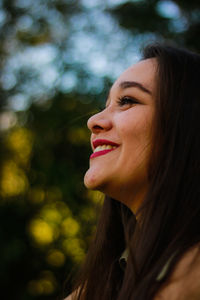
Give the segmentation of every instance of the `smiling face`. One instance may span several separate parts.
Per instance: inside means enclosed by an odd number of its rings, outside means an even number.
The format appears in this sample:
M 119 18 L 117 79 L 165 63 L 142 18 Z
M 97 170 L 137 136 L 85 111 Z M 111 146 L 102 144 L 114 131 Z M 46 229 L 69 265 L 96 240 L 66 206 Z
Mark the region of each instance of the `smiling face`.
M 99 190 L 111 197 L 122 202 L 135 212 L 144 197 L 148 185 L 147 174 L 147 167 L 151 144 L 151 127 L 153 119 L 154 107 L 155 76 L 157 63 L 155 59 L 146 59 L 128 68 L 116 81 L 110 90 L 105 109 L 88 120 L 88 126 L 91 131 L 91 141 L 93 153 L 90 157 L 90 166 L 85 175 L 84 182 L 87 188 Z

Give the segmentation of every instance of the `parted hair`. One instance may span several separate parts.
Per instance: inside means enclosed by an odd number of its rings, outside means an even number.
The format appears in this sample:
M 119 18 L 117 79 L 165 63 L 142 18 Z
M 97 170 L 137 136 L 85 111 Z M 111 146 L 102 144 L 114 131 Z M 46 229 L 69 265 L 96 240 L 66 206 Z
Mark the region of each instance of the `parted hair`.
M 84 263 L 75 281 L 74 289 L 79 288 L 75 299 L 88 300 L 143 300 L 152 299 L 160 287 L 162 283 L 167 281 L 176 263 L 189 248 L 200 241 L 200 55 L 194 53 L 184 49 L 158 44 L 148 45 L 144 50 L 142 59 L 155 58 L 158 64 L 156 75 L 155 111 L 152 127 L 152 140 L 150 157 L 148 165 L 148 175 L 149 183 L 148 190 L 138 213 L 137 223 L 136 216 L 126 206 L 114 199 L 110 198 L 106 195 L 97 226 L 96 234 L 90 247 Z M 126 267 L 124 271 L 120 268 L 118 260 L 126 246 L 129 250 L 129 255 Z M 163 267 L 171 257 L 171 264 L 162 280 L 158 281 L 157 277 Z

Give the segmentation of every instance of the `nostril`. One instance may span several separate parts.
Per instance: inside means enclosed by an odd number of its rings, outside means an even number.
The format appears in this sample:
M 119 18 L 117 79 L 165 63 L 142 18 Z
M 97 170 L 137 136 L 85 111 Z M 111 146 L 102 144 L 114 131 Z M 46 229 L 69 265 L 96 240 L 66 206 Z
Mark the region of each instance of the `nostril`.
M 91 130 L 93 133 L 97 133 L 101 132 L 104 128 L 99 125 L 93 125 L 91 129 Z
M 94 129 L 102 129 L 104 128 L 98 125 L 94 125 L 93 128 Z

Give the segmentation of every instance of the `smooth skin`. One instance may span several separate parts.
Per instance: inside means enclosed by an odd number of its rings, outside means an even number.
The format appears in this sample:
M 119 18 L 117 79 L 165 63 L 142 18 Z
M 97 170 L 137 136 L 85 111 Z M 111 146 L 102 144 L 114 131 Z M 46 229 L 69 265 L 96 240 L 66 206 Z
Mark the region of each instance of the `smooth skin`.
M 98 190 L 115 199 L 125 204 L 135 213 L 143 199 L 148 185 L 147 178 L 147 165 L 150 148 L 151 134 L 151 127 L 154 111 L 154 101 L 155 79 L 156 68 L 157 64 L 155 59 L 146 59 L 132 66 L 122 73 L 111 88 L 107 101 L 105 109 L 88 120 L 88 127 L 91 132 L 91 145 L 94 140 L 99 139 L 107 139 L 120 145 L 115 150 L 103 155 L 90 159 L 90 166 L 84 178 L 84 182 L 87 188 Z

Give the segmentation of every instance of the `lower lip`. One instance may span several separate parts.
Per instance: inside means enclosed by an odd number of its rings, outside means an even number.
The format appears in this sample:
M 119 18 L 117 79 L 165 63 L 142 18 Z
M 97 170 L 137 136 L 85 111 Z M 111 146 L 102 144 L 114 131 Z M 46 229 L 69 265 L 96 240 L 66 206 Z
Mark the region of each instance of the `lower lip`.
M 91 154 L 90 159 L 95 158 L 95 157 L 107 154 L 107 153 L 112 151 L 116 149 L 115 147 L 115 149 L 111 149 L 99 151 Z

